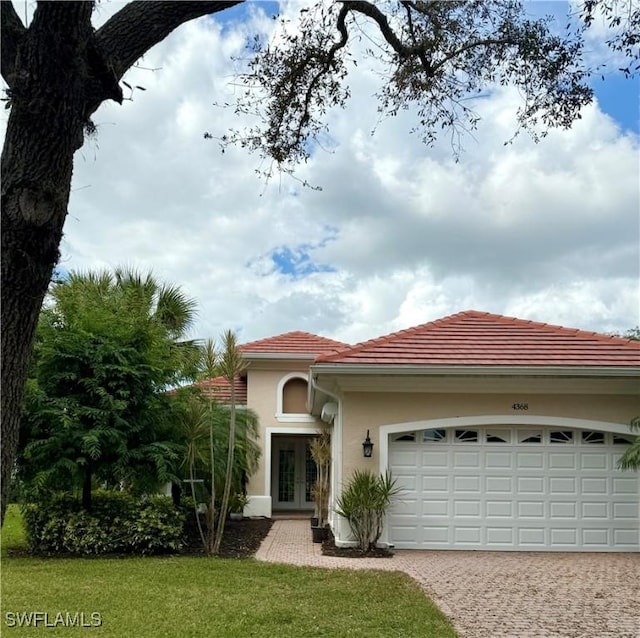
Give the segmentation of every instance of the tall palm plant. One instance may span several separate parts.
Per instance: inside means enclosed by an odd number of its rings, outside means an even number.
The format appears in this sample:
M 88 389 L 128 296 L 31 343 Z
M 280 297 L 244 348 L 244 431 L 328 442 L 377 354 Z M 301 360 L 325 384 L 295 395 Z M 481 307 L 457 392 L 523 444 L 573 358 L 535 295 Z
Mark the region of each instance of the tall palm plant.
M 205 553 L 212 553 L 216 533 L 209 517 L 209 510 L 214 506 L 219 514 L 217 521 L 224 517 L 226 511 L 211 494 L 219 495 L 224 492 L 227 475 L 227 464 L 230 436 L 231 407 L 209 399 L 200 392 L 188 388 L 180 392 L 176 400 L 182 407 L 177 424 L 177 435 L 182 463 L 178 469 L 190 484 L 198 521 L 197 503 L 207 502 L 206 530 L 199 521 L 199 531 Z M 240 491 L 243 477 L 255 473 L 262 452 L 258 444 L 259 428 L 257 415 L 251 410 L 243 409 L 236 412 L 235 422 L 233 463 L 231 469 L 231 486 L 234 492 Z M 211 448 L 215 451 L 215 466 L 211 465 Z M 196 483 L 204 488 L 204 495 L 195 488 Z
M 213 413 L 214 401 L 213 395 L 210 392 L 207 396 L 209 418 L 209 443 L 210 481 L 210 500 L 207 510 L 207 526 L 208 532 L 206 549 L 208 554 L 213 553 L 215 516 L 215 498 L 216 494 L 215 483 L 215 460 L 214 427 Z M 216 352 L 215 343 L 212 339 L 207 339 L 201 349 L 201 375 L 204 375 L 206 379 L 211 379 L 215 377 L 217 373 L 218 363 L 218 353 Z
M 213 550 L 213 554 L 218 554 L 223 534 L 226 519 L 225 515 L 228 509 L 232 483 L 236 432 L 236 378 L 246 367 L 246 363 L 243 359 L 237 345 L 235 334 L 228 329 L 223 336 L 223 349 L 219 359 L 218 368 L 221 375 L 226 379 L 230 386 L 230 412 L 229 435 L 225 479 L 221 507 Z

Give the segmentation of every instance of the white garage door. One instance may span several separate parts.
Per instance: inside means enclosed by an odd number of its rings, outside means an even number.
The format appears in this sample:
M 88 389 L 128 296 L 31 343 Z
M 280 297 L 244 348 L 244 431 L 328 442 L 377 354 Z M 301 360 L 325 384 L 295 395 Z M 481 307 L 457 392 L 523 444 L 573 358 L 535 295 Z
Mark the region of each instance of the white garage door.
M 622 472 L 615 467 L 618 459 L 632 439 L 628 436 L 592 431 L 527 426 L 527 428 L 489 427 L 462 429 L 434 429 L 390 435 L 389 467 L 403 490 L 389 515 L 389 538 L 396 548 L 597 551 L 640 551 L 639 516 L 640 479 L 638 472 Z

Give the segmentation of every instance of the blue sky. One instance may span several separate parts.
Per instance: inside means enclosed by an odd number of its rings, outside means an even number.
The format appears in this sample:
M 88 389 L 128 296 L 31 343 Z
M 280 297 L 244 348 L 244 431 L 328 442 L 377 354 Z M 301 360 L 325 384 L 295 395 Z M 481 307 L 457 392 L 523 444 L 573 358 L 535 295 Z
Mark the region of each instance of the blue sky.
M 625 79 L 621 73 L 614 72 L 603 79 L 595 76 L 592 80 L 592 86 L 602 110 L 608 114 L 617 121 L 623 130 L 631 131 L 637 134 L 640 133 L 640 77 Z

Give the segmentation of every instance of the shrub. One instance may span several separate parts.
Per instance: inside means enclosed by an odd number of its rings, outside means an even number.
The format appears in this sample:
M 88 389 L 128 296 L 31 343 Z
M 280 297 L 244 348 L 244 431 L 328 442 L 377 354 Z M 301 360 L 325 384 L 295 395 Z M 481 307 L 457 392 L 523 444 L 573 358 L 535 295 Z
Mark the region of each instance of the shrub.
M 392 498 L 399 493 L 400 489 L 396 486 L 396 482 L 387 471 L 384 475 L 376 475 L 370 471 L 355 470 L 350 480 L 337 501 L 337 513 L 346 519 L 360 549 L 365 552 L 375 547 L 382 533 L 385 515 Z
M 152 554 L 172 552 L 181 548 L 185 515 L 174 507 L 170 497 L 158 496 L 138 499 L 125 492 L 98 491 L 93 494 L 93 506 L 91 512 L 83 511 L 77 499 L 65 494 L 50 495 L 46 500 L 25 504 L 22 508 L 29 546 L 32 552 L 47 554 L 62 552 L 80 555 L 96 555 L 113 553 Z

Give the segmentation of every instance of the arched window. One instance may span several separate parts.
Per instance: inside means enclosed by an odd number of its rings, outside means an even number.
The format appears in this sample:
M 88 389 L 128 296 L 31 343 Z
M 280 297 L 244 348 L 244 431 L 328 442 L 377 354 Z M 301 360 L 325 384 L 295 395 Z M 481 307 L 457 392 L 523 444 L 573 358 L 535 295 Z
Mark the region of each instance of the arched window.
M 283 388 L 282 398 L 284 414 L 297 414 L 306 413 L 307 397 L 307 393 L 308 383 L 303 379 L 297 378 L 293 378 L 286 382 Z
M 277 406 L 276 419 L 281 422 L 306 422 L 315 421 L 315 418 L 310 415 L 307 409 L 308 381 L 307 375 L 303 373 L 294 372 L 286 375 L 282 378 L 278 384 L 277 391 Z

